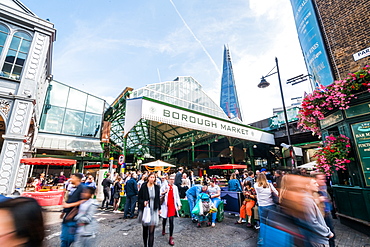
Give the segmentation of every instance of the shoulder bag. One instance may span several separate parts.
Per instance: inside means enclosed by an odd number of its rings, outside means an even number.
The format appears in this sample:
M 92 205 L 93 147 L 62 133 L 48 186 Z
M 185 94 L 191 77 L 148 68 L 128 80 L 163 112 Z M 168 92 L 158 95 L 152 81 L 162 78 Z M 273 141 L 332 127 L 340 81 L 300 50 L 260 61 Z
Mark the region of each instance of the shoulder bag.
M 271 195 L 272 199 L 275 204 L 279 204 L 279 196 L 272 190 L 271 185 L 270 183 L 269 185 L 271 193 Z

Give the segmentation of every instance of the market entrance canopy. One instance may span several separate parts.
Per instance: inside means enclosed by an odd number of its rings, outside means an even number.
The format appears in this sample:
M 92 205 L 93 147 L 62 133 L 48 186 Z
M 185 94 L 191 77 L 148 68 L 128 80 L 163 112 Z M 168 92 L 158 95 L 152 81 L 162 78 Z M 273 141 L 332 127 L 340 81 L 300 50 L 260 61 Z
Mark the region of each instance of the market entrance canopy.
M 247 166 L 246 165 L 232 164 L 221 164 L 223 165 L 218 165 L 210 166 L 209 169 L 247 169 Z
M 75 160 L 69 159 L 65 159 L 53 158 L 49 157 L 47 158 L 25 158 L 20 160 L 20 163 L 22 163 L 26 165 L 46 165 L 65 166 L 70 166 L 75 165 L 77 161 Z
M 155 100 L 145 97 L 140 98 L 127 99 L 126 108 L 126 112 L 124 130 L 125 137 L 131 130 L 141 119 L 153 121 L 175 126 L 226 136 L 232 137 L 245 140 L 275 145 L 274 135 L 265 131 L 257 129 L 253 127 L 209 115 Z

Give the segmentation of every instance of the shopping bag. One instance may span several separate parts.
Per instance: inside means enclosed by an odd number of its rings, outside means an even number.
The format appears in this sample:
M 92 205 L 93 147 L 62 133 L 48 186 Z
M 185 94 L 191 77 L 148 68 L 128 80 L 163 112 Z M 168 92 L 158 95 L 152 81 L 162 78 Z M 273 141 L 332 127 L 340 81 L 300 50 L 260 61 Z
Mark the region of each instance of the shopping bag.
M 143 213 L 142 222 L 148 224 L 146 223 L 150 223 L 151 219 L 150 211 L 150 207 L 149 206 L 145 206 L 147 207 L 144 207 Z
M 202 200 L 198 200 L 193 209 L 191 213 L 196 215 L 200 215 L 200 211 L 202 206 L 201 201 Z
M 213 213 L 217 212 L 217 209 L 212 201 L 210 201 L 210 211 L 208 212 Z

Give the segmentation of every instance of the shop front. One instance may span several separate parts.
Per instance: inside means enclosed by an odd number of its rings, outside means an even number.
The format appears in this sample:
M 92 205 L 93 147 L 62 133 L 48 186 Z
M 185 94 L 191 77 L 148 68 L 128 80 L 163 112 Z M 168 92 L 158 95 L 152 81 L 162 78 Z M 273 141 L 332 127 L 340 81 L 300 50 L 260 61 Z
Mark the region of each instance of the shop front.
M 344 135 L 350 138 L 352 149 L 353 160 L 348 165 L 346 170 L 340 170 L 333 175 L 333 192 L 336 205 L 341 222 L 361 231 L 364 231 L 364 226 L 367 226 L 367 234 L 370 227 L 370 96 L 367 94 L 361 94 L 352 103 L 348 109 L 336 111 L 328 115 L 321 122 L 323 137 L 333 135 Z

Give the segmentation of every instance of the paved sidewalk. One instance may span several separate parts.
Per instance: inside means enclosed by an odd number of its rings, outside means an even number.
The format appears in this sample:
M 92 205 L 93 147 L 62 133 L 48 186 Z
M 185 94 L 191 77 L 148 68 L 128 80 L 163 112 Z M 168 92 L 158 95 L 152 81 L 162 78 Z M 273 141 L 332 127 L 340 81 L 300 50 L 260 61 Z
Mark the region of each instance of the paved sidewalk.
M 370 237 L 347 226 L 340 223 L 339 219 L 334 219 L 334 230 L 336 235 L 336 239 L 335 242 L 337 247 L 370 247 Z

